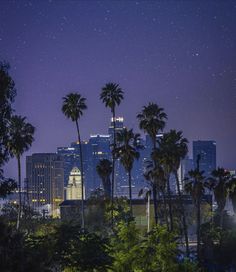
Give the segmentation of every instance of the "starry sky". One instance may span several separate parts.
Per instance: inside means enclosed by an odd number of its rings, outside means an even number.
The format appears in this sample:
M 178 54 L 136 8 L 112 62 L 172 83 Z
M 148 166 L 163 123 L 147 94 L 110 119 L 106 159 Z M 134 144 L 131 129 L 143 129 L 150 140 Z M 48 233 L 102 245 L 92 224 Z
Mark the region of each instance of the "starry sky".
M 232 169 L 236 169 L 236 21 L 236 1 L 106 1 L 45 1 L 21 1 L 0 0 L 0 59 L 8 61 L 11 66 L 11 74 L 15 81 L 18 93 L 14 106 L 16 113 L 26 116 L 36 128 L 35 141 L 28 154 L 36 152 L 55 152 L 58 146 L 66 146 L 76 139 L 75 126 L 61 114 L 62 99 L 67 93 L 77 91 L 87 98 L 88 109 L 81 120 L 81 133 L 83 139 L 87 139 L 91 133 L 107 133 L 110 113 L 99 100 L 100 88 L 109 81 L 118 82 L 125 93 L 125 98 L 118 110 L 118 115 L 125 117 L 125 125 L 138 130 L 136 115 L 147 102 L 154 102 L 163 107 L 168 115 L 167 129 L 174 128 L 182 131 L 189 140 L 217 140 L 217 165 Z M 16 176 L 16 162 L 12 159 L 6 167 L 5 172 L 8 176 Z

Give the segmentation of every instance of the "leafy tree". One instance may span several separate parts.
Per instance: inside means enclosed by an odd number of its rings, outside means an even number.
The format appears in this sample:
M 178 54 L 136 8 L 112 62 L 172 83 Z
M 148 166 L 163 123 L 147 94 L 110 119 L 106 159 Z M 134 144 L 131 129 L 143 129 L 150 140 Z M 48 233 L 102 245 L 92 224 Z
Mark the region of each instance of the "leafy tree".
M 0 234 L 1 232 L 0 241 L 0 270 L 4 272 L 12 271 L 21 272 L 23 271 L 22 267 L 22 263 L 23 259 L 22 257 L 24 253 L 23 250 L 23 237 L 22 233 L 14 231 L 13 227 L 1 220 L 0 223 Z
M 99 176 L 102 180 L 104 191 L 105 192 L 105 196 L 110 199 L 111 195 L 111 185 L 110 176 L 112 172 L 112 163 L 110 160 L 106 159 L 101 159 L 96 167 L 97 172 Z
M 16 94 L 15 84 L 8 71 L 10 67 L 8 63 L 2 62 L 0 60 L 0 167 L 8 160 L 9 156 L 8 147 L 7 148 L 8 136 L 9 136 L 8 131 L 10 121 L 13 110 L 12 108 L 12 104 L 14 101 Z
M 5 197 L 15 189 L 16 185 L 12 179 L 8 179 L 4 178 L 3 171 L 1 168 L 8 160 L 9 158 L 8 139 L 9 141 L 9 125 L 13 110 L 12 108 L 12 104 L 14 101 L 16 94 L 15 84 L 13 80 L 9 74 L 9 68 L 10 68 L 9 64 L 4 62 L 0 61 L 0 197 Z
M 142 254 L 140 259 L 141 261 L 140 266 L 141 264 L 141 271 L 148 271 L 152 272 L 157 271 L 163 272 L 168 271 L 181 271 L 177 269 L 179 266 L 177 258 L 178 252 L 175 234 L 169 232 L 166 227 L 157 225 L 148 235 L 145 241 L 142 246 Z
M 136 263 L 138 258 L 139 258 L 142 251 L 140 245 L 140 235 L 138 230 L 135 225 L 135 222 L 132 220 L 128 222 L 122 220 L 116 225 L 114 237 L 111 240 L 110 254 L 113 259 L 112 268 L 111 266 L 111 271 L 117 272 L 136 271 L 142 271 L 136 269 Z
M 55 247 L 55 261 L 59 263 L 61 267 L 64 271 L 82 271 L 86 272 L 99 271 L 106 271 L 112 261 L 108 254 L 107 244 L 107 240 L 104 238 L 102 238 L 95 234 L 86 232 L 80 229 L 78 225 L 68 224 L 63 224 L 56 228 L 56 232 L 54 238 L 56 242 Z
M 132 213 L 132 178 L 131 173 L 133 166 L 134 161 L 138 159 L 140 154 L 137 149 L 142 147 L 139 145 L 140 139 L 140 134 L 135 134 L 132 129 L 128 130 L 126 127 L 125 129 L 119 132 L 118 131 L 117 138 L 118 146 L 114 151 L 116 158 L 120 158 L 121 163 L 125 169 L 128 175 L 129 195 L 130 207 L 131 215 Z
M 75 122 L 76 126 L 79 145 L 80 157 L 81 178 L 82 192 L 82 217 L 81 215 L 82 223 L 82 228 L 84 228 L 84 180 L 83 161 L 82 144 L 81 140 L 79 124 L 79 121 L 83 114 L 83 111 L 87 109 L 86 100 L 87 99 L 83 97 L 78 93 L 70 93 L 65 97 L 63 97 L 63 100 L 62 111 L 66 117 L 72 120 L 72 122 Z
M 165 122 L 167 118 L 167 116 L 163 108 L 160 108 L 157 104 L 151 103 L 147 104 L 149 105 L 143 107 L 142 111 L 137 115 L 137 119 L 139 120 L 139 128 L 149 135 L 151 137 L 153 144 L 153 145 L 154 152 L 157 146 L 157 140 L 156 138 L 158 133 L 163 130 L 165 126 Z M 155 182 L 153 182 L 153 195 L 154 207 L 155 219 L 157 225 L 157 188 Z M 156 168 L 156 163 L 154 160 L 154 168 Z
M 21 212 L 22 208 L 21 189 L 21 158 L 22 154 L 28 150 L 32 144 L 33 140 L 34 142 L 34 137 L 33 137 L 35 129 L 30 123 L 26 122 L 26 117 L 24 117 L 15 115 L 11 117 L 11 120 L 9 130 L 9 137 L 7 145 L 11 155 L 16 157 L 18 166 L 18 178 L 19 200 L 19 210 L 17 224 L 17 229 L 19 229 L 20 225 Z
M 12 179 L 6 179 L 1 176 L 1 174 L 0 172 L 0 177 L 1 181 L 0 186 L 0 198 L 4 198 L 8 195 L 12 193 L 17 187 L 17 186 L 16 182 Z M 1 172 L 1 169 L 0 171 Z
M 110 108 L 112 114 L 113 128 L 113 151 L 116 147 L 116 107 L 120 105 L 121 102 L 124 98 L 124 93 L 122 89 L 120 88 L 119 84 L 108 82 L 102 89 L 102 91 L 100 95 L 100 100 L 104 103 L 107 108 Z M 114 197 L 114 190 L 115 170 L 115 160 L 114 153 L 112 153 L 112 186 L 111 190 L 112 206 L 113 208 Z M 113 220 L 113 209 L 112 210 L 112 222 Z

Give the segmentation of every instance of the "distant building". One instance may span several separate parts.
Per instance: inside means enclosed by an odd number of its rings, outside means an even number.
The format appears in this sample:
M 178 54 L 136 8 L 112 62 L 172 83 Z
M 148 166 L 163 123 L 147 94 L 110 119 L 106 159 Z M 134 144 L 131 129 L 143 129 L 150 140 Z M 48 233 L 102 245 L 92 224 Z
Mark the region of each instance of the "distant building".
M 59 216 L 59 205 L 64 199 L 64 165 L 63 158 L 57 154 L 51 153 L 37 153 L 26 157 L 26 167 L 27 193 L 29 199 L 29 203 L 35 210 L 39 212 L 44 212 L 46 209 L 49 213 L 49 214 L 55 217 Z
M 71 172 L 69 178 L 66 190 L 66 200 L 81 200 L 82 198 L 82 187 L 81 178 L 81 174 L 80 170 L 76 167 L 74 167 Z
M 73 168 L 76 167 L 81 168 L 80 159 L 80 155 L 79 146 L 80 146 L 79 142 L 74 142 L 68 147 L 58 147 L 57 150 L 57 154 L 62 156 L 64 161 L 64 185 L 65 191 L 67 186 L 67 185 L 70 174 Z M 89 195 L 88 185 L 90 181 L 89 170 L 89 168 L 91 164 L 91 151 L 90 146 L 87 141 L 83 141 L 81 145 L 82 146 L 83 160 L 84 179 L 85 189 L 85 197 L 88 197 Z
M 193 156 L 194 168 L 197 168 L 197 159 L 199 154 L 200 156 L 199 167 L 200 171 L 204 171 L 204 175 L 205 177 L 209 177 L 210 176 L 212 171 L 216 169 L 216 142 L 214 141 L 193 141 Z
M 102 188 L 102 184 L 101 179 L 98 175 L 96 169 L 96 168 L 98 164 L 101 159 L 107 159 L 111 160 L 110 138 L 110 135 L 105 135 L 97 134 L 95 135 L 90 135 L 90 138 L 88 142 L 90 154 L 89 152 L 88 157 L 89 155 L 88 165 L 87 178 L 88 176 L 87 189 L 88 195 L 90 195 L 94 190 L 98 188 Z
M 178 176 L 180 183 L 181 190 L 183 190 L 184 180 L 188 175 L 188 172 L 194 169 L 194 164 L 193 159 L 191 159 L 187 156 L 182 160 L 181 160 L 179 169 L 178 170 Z M 177 190 L 176 191 L 177 193 Z
M 124 118 L 122 117 L 115 117 L 115 126 L 116 134 L 124 129 Z M 114 134 L 114 129 L 113 118 L 111 118 L 111 122 L 108 130 L 108 134 L 110 135 L 110 143 L 113 144 Z

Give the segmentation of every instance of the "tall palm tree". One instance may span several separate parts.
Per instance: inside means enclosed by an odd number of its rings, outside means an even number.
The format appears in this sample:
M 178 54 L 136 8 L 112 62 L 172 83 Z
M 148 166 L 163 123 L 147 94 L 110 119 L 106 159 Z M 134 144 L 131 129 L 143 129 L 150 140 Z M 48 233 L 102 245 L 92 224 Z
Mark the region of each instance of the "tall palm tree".
M 160 147 L 159 147 L 161 155 L 163 162 L 166 167 L 167 171 L 171 172 L 174 174 L 176 181 L 178 195 L 181 213 L 182 219 L 183 229 L 185 240 L 186 248 L 186 252 L 187 256 L 189 256 L 189 252 L 188 233 L 186 219 L 185 210 L 183 202 L 182 195 L 179 178 L 178 175 L 178 168 L 179 170 L 181 160 L 184 159 L 187 154 L 188 150 L 187 142 L 188 144 L 187 138 L 183 138 L 182 131 L 170 130 L 170 132 L 164 134 L 162 138 L 160 140 Z M 168 179 L 167 182 L 168 188 L 170 187 Z M 170 191 L 170 189 L 167 190 Z
M 164 129 L 167 117 L 166 113 L 165 113 L 163 108 L 159 107 L 157 104 L 153 103 L 149 103 L 148 106 L 144 106 L 142 111 L 137 115 L 137 117 L 139 121 L 139 126 L 141 130 L 142 130 L 150 136 L 152 140 L 153 144 L 153 148 L 156 149 L 157 140 L 156 139 L 158 133 Z
M 11 119 L 9 128 L 9 132 L 8 147 L 11 155 L 16 157 L 18 166 L 18 178 L 19 200 L 19 207 L 17 221 L 17 230 L 18 230 L 20 226 L 20 222 L 22 207 L 21 185 L 21 158 L 22 154 L 28 150 L 32 144 L 34 140 L 34 135 L 35 129 L 31 124 L 26 122 L 26 117 L 18 116 L 19 115 L 14 115 Z
M 163 108 L 159 107 L 157 104 L 153 103 L 149 103 L 148 105 L 143 107 L 142 111 L 137 115 L 137 119 L 139 120 L 139 128 L 149 135 L 152 140 L 153 145 L 153 149 L 155 152 L 157 145 L 157 140 L 156 138 L 158 133 L 164 129 L 167 117 L 166 113 L 165 113 Z M 158 220 L 157 217 L 157 189 L 156 182 L 154 182 L 153 185 L 153 195 L 154 207 L 155 219 L 156 225 Z M 154 163 L 153 168 L 154 170 L 158 170 L 158 168 L 155 161 L 152 162 Z
M 166 209 L 166 204 L 164 191 L 165 189 L 165 174 L 163 169 L 161 165 L 159 164 L 154 163 L 153 160 L 147 160 L 145 163 L 145 167 L 144 176 L 146 180 L 147 180 L 151 187 L 152 195 L 153 193 L 154 213 L 155 223 L 158 224 L 158 218 L 157 199 L 157 194 L 158 192 L 162 192 L 164 199 L 165 211 Z M 168 227 L 168 222 L 167 217 L 166 215 L 166 221 Z M 154 155 L 153 156 L 154 151 L 152 154 L 152 159 Z
M 79 122 L 80 119 L 83 114 L 83 111 L 87 109 L 86 100 L 87 99 L 83 97 L 78 93 L 69 93 L 67 96 L 63 97 L 63 100 L 62 111 L 66 117 L 72 120 L 72 122 L 75 122 L 76 126 L 79 145 L 80 157 L 81 178 L 82 192 L 82 218 L 81 216 L 82 222 L 82 229 L 84 229 L 84 181 L 83 160 L 82 145 L 80 133 Z
M 201 201 L 205 191 L 205 177 L 203 176 L 204 172 L 205 171 L 199 171 L 199 168 L 188 172 L 189 176 L 190 177 L 186 178 L 185 191 L 190 194 L 193 200 L 193 202 L 196 208 L 197 229 L 196 231 L 197 237 L 197 255 L 199 262 L 200 260 L 200 237 L 201 217 Z
M 167 135 L 169 134 L 165 133 L 162 138 L 157 142 L 159 142 L 159 146 L 156 153 L 155 160 L 161 165 L 162 165 L 164 173 L 166 183 L 168 198 L 169 215 L 170 223 L 170 230 L 173 231 L 173 218 L 172 205 L 171 194 L 170 181 L 170 177 L 172 170 L 172 156 L 171 152 L 172 152 L 168 139 Z M 165 192 L 164 191 L 163 198 L 165 194 Z
M 100 95 L 100 99 L 105 105 L 105 107 L 110 108 L 112 114 L 113 128 L 113 151 L 116 147 L 116 107 L 120 105 L 121 102 L 124 98 L 124 93 L 119 84 L 118 84 L 110 82 L 103 87 Z M 113 218 L 114 190 L 115 170 L 115 160 L 114 153 L 112 153 L 112 189 L 111 193 L 112 205 L 112 225 L 113 223 Z
M 132 213 L 132 181 L 131 183 L 132 178 L 131 173 L 133 166 L 134 161 L 138 159 L 140 154 L 138 151 L 140 139 L 140 134 L 135 134 L 132 129 L 128 130 L 126 127 L 124 130 L 120 131 L 117 133 L 117 137 L 118 147 L 117 146 L 115 150 L 114 148 L 115 157 L 120 159 L 121 163 L 125 169 L 128 175 L 129 195 L 130 207 L 131 215 Z
M 96 170 L 99 176 L 102 180 L 104 190 L 105 194 L 106 197 L 110 199 L 111 197 L 111 185 L 110 176 L 112 172 L 112 163 L 110 160 L 106 159 L 101 159 L 97 165 L 96 168 Z
M 144 197 L 147 202 L 147 207 L 146 211 L 147 217 L 147 231 L 149 234 L 150 228 L 150 206 L 151 190 L 147 187 L 143 188 L 139 191 L 138 197 L 139 196 L 140 197 Z
M 218 167 L 218 168 L 212 171 L 211 175 L 212 176 L 208 178 L 207 183 L 207 184 L 212 191 L 213 189 L 215 199 L 217 203 L 217 208 L 220 218 L 220 225 L 222 229 L 223 223 L 223 213 L 228 195 L 229 191 L 229 185 L 231 178 L 230 172 L 226 170 L 223 168 Z

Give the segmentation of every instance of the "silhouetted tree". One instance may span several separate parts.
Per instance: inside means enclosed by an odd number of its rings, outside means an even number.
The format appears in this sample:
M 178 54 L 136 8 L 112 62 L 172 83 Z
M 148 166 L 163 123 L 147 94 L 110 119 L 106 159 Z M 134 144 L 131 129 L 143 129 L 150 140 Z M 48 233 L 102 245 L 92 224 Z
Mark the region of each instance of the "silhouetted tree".
M 13 111 L 12 106 L 12 104 L 14 101 L 16 94 L 15 84 L 8 71 L 10 67 L 9 64 L 0 61 L 0 167 L 8 160 L 9 154 L 7 145 L 8 139 L 8 132 L 11 116 Z
M 35 129 L 31 124 L 26 122 L 26 117 L 19 116 L 15 115 L 16 116 L 12 116 L 9 129 L 9 132 L 8 147 L 10 151 L 11 155 L 16 157 L 18 166 L 18 179 L 19 201 L 19 210 L 17 224 L 17 229 L 19 229 L 20 224 L 21 212 L 22 208 L 21 187 L 21 160 L 20 160 L 23 153 L 27 151 L 31 147 L 32 143 L 34 140 L 34 135 Z
M 139 120 L 139 128 L 149 135 L 151 138 L 153 143 L 153 147 L 154 151 L 155 151 L 157 144 L 157 134 L 164 129 L 167 116 L 163 108 L 160 108 L 157 104 L 151 103 L 149 103 L 148 106 L 144 106 L 141 112 L 137 115 L 137 119 Z M 153 193 L 155 219 L 157 225 L 157 189 L 156 184 L 154 181 L 152 189 Z M 156 163 L 154 160 L 154 168 L 156 168 Z
M 165 209 L 165 219 L 168 226 L 168 223 L 166 211 L 166 207 L 165 188 L 166 184 L 164 171 L 161 165 L 155 163 L 154 165 L 155 155 L 156 151 L 152 151 L 152 160 L 145 161 L 145 165 L 144 176 L 147 181 L 150 185 L 153 196 L 154 206 L 154 211 L 155 221 L 156 225 L 158 222 L 158 218 L 157 199 L 157 192 L 161 192 L 163 196 Z
M 186 253 L 188 257 L 189 255 L 188 233 L 185 212 L 185 208 L 183 202 L 179 179 L 178 174 L 178 168 L 179 170 L 181 160 L 184 159 L 187 154 L 188 150 L 187 144 L 188 142 L 186 138 L 183 138 L 182 131 L 170 130 L 170 132 L 164 134 L 160 141 L 159 149 L 160 151 L 160 155 L 161 164 L 164 164 L 164 168 L 167 172 L 167 182 L 169 198 L 170 198 L 170 190 L 169 177 L 170 173 L 173 173 L 175 177 L 177 188 L 182 221 L 185 240 L 186 246 Z M 173 229 L 173 224 L 172 227 Z
M 111 197 L 111 185 L 110 176 L 112 172 L 112 163 L 110 160 L 106 159 L 101 159 L 96 167 L 96 170 L 99 176 L 102 180 L 103 187 L 105 194 L 106 197 L 110 199 Z
M 188 172 L 189 176 L 190 177 L 186 178 L 185 191 L 190 194 L 193 200 L 193 202 L 196 208 L 197 229 L 196 233 L 197 235 L 197 255 L 199 262 L 200 260 L 200 241 L 201 221 L 201 201 L 204 194 L 206 184 L 205 183 L 204 171 L 199 171 L 199 168 Z
M 125 169 L 128 175 L 129 196 L 131 215 L 132 213 L 132 179 L 131 172 L 133 167 L 134 161 L 138 159 L 140 154 L 137 148 L 141 148 L 140 143 L 139 145 L 140 139 L 140 134 L 135 134 L 132 129 L 128 130 L 126 127 L 124 130 L 118 132 L 117 135 L 117 141 L 118 145 L 114 150 L 115 156 L 116 158 L 120 158 L 121 163 Z
M 120 105 L 121 102 L 124 98 L 124 93 L 122 89 L 120 88 L 119 84 L 108 82 L 102 89 L 100 96 L 101 101 L 104 103 L 107 108 L 110 108 L 112 114 L 113 128 L 113 151 L 116 147 L 116 107 Z M 114 190 L 115 170 L 115 158 L 113 152 L 112 161 L 112 187 L 111 194 L 112 202 L 112 206 L 113 208 L 114 197 Z M 113 209 L 112 210 L 112 223 L 113 221 Z
M 82 217 L 81 215 L 82 223 L 82 228 L 84 228 L 84 181 L 83 160 L 82 145 L 80 133 L 79 122 L 80 119 L 83 114 L 83 111 L 87 109 L 86 100 L 87 99 L 83 97 L 78 93 L 69 93 L 67 96 L 63 97 L 63 100 L 62 111 L 66 117 L 72 120 L 72 122 L 75 122 L 76 126 L 79 145 L 80 157 L 81 178 L 82 192 Z
M 217 210 L 219 214 L 220 220 L 220 226 L 222 229 L 223 225 L 223 213 L 228 195 L 229 191 L 229 184 L 231 177 L 230 172 L 226 170 L 223 168 L 218 167 L 218 168 L 212 171 L 211 175 L 212 176 L 208 178 L 207 183 L 210 189 L 214 192 L 214 196 L 217 203 Z
M 232 177 L 229 183 L 229 197 L 231 200 L 233 207 L 234 212 L 236 215 L 236 177 Z

